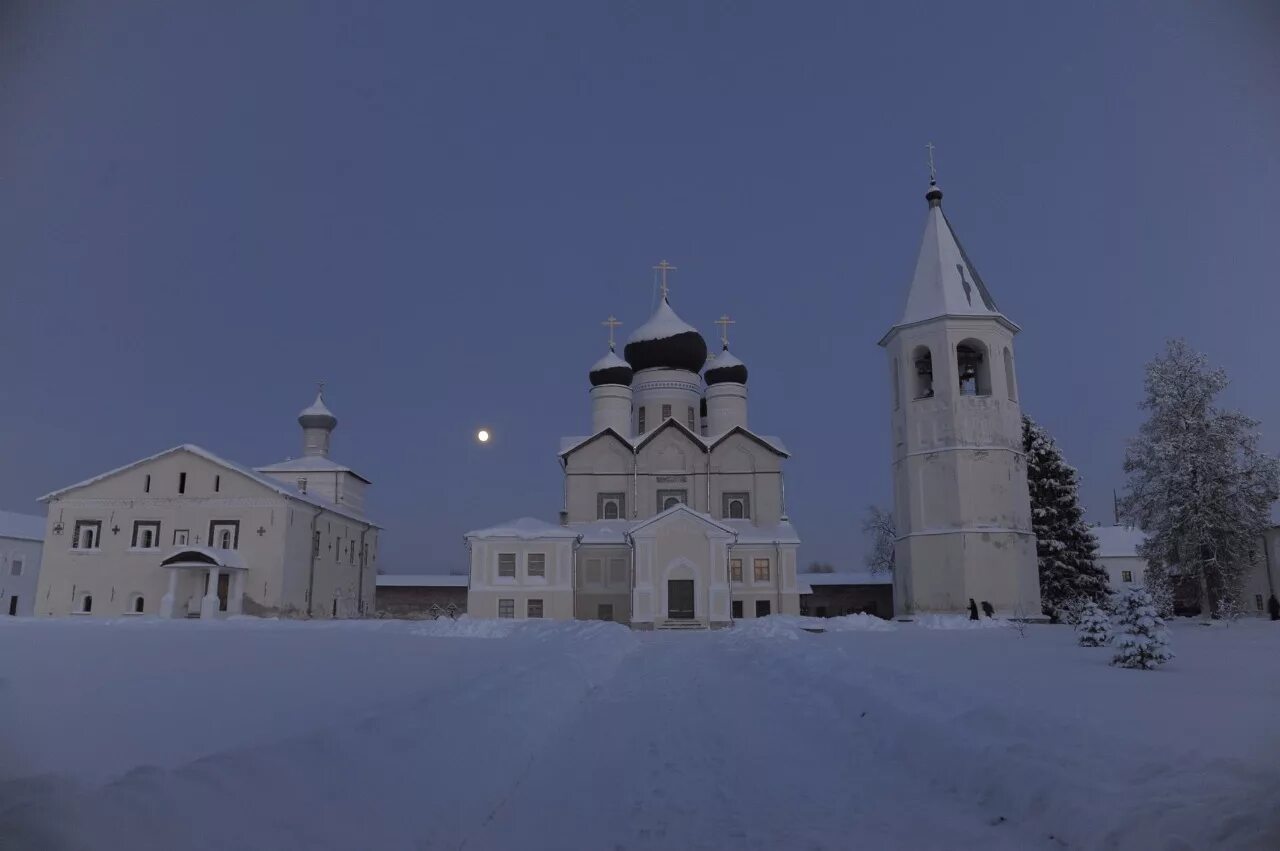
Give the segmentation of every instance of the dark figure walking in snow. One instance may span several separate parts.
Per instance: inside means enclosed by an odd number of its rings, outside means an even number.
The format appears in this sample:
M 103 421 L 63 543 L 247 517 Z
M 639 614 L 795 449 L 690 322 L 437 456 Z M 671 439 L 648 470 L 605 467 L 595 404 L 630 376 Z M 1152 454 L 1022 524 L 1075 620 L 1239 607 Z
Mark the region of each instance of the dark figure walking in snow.
M 979 620 L 979 616 L 976 604 L 973 598 L 969 598 L 969 611 L 970 619 L 975 621 Z
M 992 605 L 987 601 L 982 601 L 981 606 L 984 615 L 988 618 L 994 618 L 994 610 Z
M 1280 620 L 1280 600 L 1278 600 L 1274 593 L 1270 595 L 1268 602 L 1268 610 L 1272 621 Z

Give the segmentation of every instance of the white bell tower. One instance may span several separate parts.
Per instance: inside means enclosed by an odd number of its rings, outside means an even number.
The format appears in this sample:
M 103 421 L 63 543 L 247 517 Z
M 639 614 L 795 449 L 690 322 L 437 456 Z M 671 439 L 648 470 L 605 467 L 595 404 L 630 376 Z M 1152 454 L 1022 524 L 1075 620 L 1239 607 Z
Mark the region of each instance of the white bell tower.
M 905 309 L 901 318 L 879 342 L 888 355 L 892 386 L 893 510 L 897 531 L 894 595 L 896 615 L 968 612 L 970 603 L 990 602 L 998 616 L 1039 619 L 1041 612 L 1035 540 L 1032 530 L 1012 340 L 1020 328 L 1001 313 L 955 235 L 941 207 L 942 191 L 931 180 L 925 231 Z

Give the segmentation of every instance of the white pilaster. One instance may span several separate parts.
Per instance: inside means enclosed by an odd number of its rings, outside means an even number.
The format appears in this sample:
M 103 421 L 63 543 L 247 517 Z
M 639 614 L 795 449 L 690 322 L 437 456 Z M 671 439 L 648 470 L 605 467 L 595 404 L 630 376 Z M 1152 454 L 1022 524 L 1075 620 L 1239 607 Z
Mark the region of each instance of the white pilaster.
M 200 614 L 201 618 L 215 618 L 219 611 L 219 600 L 217 595 L 218 579 L 221 571 L 217 566 L 209 569 L 206 593 L 201 602 Z

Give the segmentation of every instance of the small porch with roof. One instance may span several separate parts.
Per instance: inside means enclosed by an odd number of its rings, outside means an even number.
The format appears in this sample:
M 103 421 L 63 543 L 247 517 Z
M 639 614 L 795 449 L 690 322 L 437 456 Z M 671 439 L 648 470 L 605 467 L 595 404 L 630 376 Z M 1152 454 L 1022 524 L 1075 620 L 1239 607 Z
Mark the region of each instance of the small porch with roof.
M 241 614 L 248 566 L 236 550 L 197 546 L 183 546 L 173 550 L 161 560 L 160 566 L 169 571 L 168 590 L 162 598 L 159 611 L 161 617 L 189 617 L 210 618 Z

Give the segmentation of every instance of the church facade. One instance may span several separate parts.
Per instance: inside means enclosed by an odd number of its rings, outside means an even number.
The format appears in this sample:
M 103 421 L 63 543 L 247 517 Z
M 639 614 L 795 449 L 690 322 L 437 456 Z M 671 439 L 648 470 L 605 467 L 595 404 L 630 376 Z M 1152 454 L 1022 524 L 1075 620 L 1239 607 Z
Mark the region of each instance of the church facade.
M 640 629 L 724 627 L 739 619 L 800 611 L 795 559 L 800 540 L 786 512 L 783 466 L 790 454 L 780 440 L 748 428 L 747 366 L 729 351 L 727 334 L 722 335 L 721 351 L 710 359 L 701 333 L 678 317 L 668 301 L 664 262 L 662 297 L 653 316 L 629 336 L 622 358 L 615 353 L 610 318 L 610 350 L 590 371 L 591 431 L 562 439 L 559 455 L 564 477 L 564 500 L 557 523 L 526 517 L 466 534 L 470 555 L 469 614 L 480 617 L 615 620 Z
M 238 614 L 336 618 L 356 618 L 372 612 L 379 527 L 363 513 L 368 480 L 329 457 L 330 438 L 337 422 L 320 395 L 299 416 L 304 441 L 302 457 L 255 469 L 246 468 L 192 444 L 178 446 L 43 496 L 47 507 L 44 554 L 34 601 L 36 615 L 133 616 L 220 618 Z

